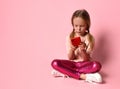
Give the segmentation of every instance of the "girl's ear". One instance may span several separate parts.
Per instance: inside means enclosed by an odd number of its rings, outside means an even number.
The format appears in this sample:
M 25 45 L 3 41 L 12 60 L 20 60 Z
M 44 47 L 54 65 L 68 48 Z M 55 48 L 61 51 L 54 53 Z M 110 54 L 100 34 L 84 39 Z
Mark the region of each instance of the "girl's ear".
M 88 33 L 88 30 L 84 31 L 87 33 Z

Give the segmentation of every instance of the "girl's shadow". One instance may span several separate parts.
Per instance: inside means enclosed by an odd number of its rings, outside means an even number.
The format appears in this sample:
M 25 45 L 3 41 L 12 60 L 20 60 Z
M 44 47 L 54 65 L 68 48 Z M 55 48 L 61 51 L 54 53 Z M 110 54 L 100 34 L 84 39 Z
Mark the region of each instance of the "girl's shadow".
M 93 58 L 93 60 L 99 61 L 103 67 L 102 68 L 104 67 L 104 64 L 107 65 L 109 60 L 110 52 L 110 48 L 109 47 L 111 46 L 107 46 L 110 44 L 108 34 L 106 33 L 101 33 L 103 34 L 99 35 L 98 39 L 94 39 L 98 41 L 97 42 L 95 45 L 95 48 L 93 52 L 93 56 L 92 54 Z M 103 71 L 100 71 L 101 75 L 102 74 L 104 81 L 103 79 L 103 83 L 105 83 L 105 78 L 109 76 L 105 73 L 104 69 Z
M 107 46 L 111 43 L 109 43 L 109 39 L 107 35 L 104 33 L 100 35 L 99 35 L 98 39 L 94 39 L 99 41 L 97 43 L 97 45 L 95 42 L 95 48 L 93 52 L 93 56 L 92 54 L 93 58 L 94 59 L 98 61 L 103 65 L 107 63 L 108 61 L 108 59 L 110 55 L 109 52 L 110 54 L 109 50 L 110 52 L 110 48 L 107 48 L 110 46 Z

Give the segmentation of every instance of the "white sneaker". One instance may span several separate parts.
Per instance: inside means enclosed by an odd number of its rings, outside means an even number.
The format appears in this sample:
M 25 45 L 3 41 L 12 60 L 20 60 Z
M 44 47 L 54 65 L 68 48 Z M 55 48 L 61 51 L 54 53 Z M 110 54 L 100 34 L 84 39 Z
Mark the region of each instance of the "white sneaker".
M 52 70 L 51 74 L 55 77 L 62 77 L 67 78 L 68 76 L 61 73 L 55 70 Z
M 98 73 L 88 73 L 90 74 L 86 74 L 86 80 L 85 81 L 92 83 L 102 83 L 102 76 Z

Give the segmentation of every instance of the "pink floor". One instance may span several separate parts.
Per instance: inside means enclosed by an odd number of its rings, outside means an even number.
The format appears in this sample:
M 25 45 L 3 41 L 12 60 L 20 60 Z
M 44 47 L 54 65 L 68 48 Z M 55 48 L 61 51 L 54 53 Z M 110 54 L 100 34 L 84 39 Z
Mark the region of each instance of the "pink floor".
M 119 6 L 120 0 L 109 0 L 109 2 L 104 0 L 58 0 L 60 1 L 54 0 L 1 0 L 0 3 L 0 89 L 120 89 L 120 69 L 119 71 L 120 65 L 120 26 L 120 10 L 119 12 L 120 4 Z M 95 49 L 93 53 L 93 58 L 101 62 L 103 66 L 100 72 L 103 77 L 103 84 L 91 84 L 86 82 L 82 80 L 78 80 L 71 78 L 54 78 L 51 74 L 52 67 L 51 66 L 51 61 L 56 58 L 61 59 L 67 59 L 65 46 L 65 42 L 66 36 L 72 29 L 71 22 L 70 24 L 72 14 L 76 9 L 85 8 L 90 13 L 91 19 L 91 27 L 90 32 L 95 36 L 96 42 Z

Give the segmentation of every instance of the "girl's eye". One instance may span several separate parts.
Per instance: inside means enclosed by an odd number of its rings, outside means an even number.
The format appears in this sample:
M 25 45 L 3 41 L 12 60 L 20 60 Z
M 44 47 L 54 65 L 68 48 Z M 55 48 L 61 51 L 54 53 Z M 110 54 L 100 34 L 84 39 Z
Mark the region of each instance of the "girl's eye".
M 78 25 L 75 25 L 76 28 Z
M 84 25 L 81 25 L 81 27 L 84 27 Z

